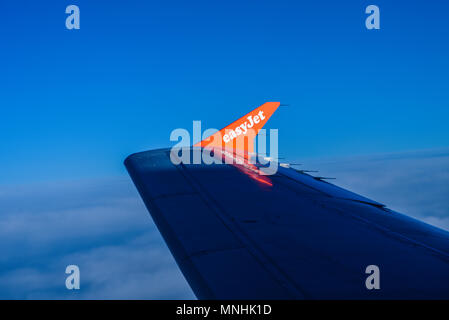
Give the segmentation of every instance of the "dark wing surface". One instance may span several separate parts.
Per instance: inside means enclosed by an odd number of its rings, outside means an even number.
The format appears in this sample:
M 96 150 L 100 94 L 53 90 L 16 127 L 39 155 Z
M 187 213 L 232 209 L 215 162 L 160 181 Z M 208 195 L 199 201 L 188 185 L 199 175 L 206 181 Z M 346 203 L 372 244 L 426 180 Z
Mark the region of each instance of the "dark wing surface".
M 384 205 L 292 169 L 282 167 L 272 176 L 258 176 L 237 165 L 173 164 L 170 160 L 170 150 L 164 149 L 133 154 L 126 159 L 125 165 L 149 211 L 181 270 L 197 297 L 201 299 L 449 299 L 449 233 L 388 209 Z M 371 264 L 379 267 L 380 289 L 368 290 L 365 283 L 368 276 L 365 269 Z

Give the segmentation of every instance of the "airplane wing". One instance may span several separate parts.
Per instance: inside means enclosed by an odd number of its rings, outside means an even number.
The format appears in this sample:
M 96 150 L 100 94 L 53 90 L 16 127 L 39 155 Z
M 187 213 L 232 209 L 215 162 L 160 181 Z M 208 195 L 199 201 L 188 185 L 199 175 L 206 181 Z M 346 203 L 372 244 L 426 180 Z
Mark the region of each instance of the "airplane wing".
M 440 299 L 449 299 L 449 233 L 386 208 L 381 204 L 289 168 L 280 167 L 277 173 L 268 177 L 270 184 L 254 179 L 236 164 L 172 164 L 169 149 L 134 154 L 126 159 L 125 164 L 139 192 L 182 272 L 196 295 L 200 299 Z M 368 276 L 365 272 L 368 265 L 379 266 L 380 289 L 367 290 L 365 281 Z
M 210 147 L 233 148 L 231 154 L 243 150 L 244 162 L 221 164 L 190 163 L 173 161 L 170 149 L 162 149 L 133 154 L 125 160 L 125 166 L 176 261 L 198 299 L 449 299 L 449 233 L 389 209 L 385 205 L 338 187 L 323 180 L 278 164 L 276 174 L 262 176 L 259 169 L 245 162 L 254 149 L 253 140 L 239 144 L 235 142 L 240 137 L 253 139 L 263 125 L 278 107 L 280 103 L 266 103 L 207 139 L 183 151 L 191 153 Z M 253 132 L 244 130 L 253 127 Z

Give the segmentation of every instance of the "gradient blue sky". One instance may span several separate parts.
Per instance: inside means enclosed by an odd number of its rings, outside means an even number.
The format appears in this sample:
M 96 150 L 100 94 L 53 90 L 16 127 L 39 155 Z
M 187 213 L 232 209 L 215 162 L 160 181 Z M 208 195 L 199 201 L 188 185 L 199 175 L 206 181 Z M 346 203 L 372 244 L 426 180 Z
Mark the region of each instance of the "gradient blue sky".
M 438 0 L 424 1 L 202 1 L 0 1 L 0 275 L 0 298 L 14 299 L 33 298 L 195 298 L 180 272 L 125 171 L 123 161 L 127 155 L 139 151 L 170 146 L 169 135 L 174 128 L 192 129 L 192 120 L 203 120 L 203 128 L 221 128 L 266 101 L 280 101 L 285 104 L 268 122 L 268 127 L 279 129 L 279 152 L 288 160 L 303 162 L 308 169 L 319 169 L 324 176 L 337 177 L 336 184 L 386 204 L 391 208 L 449 230 L 449 2 Z M 65 266 L 76 263 L 81 269 L 81 291 L 65 290 Z M 381 30 L 365 30 L 365 8 L 370 4 L 379 5 L 381 13 Z M 81 30 L 67 30 L 65 8 L 71 4 L 79 5 L 81 12 Z
M 125 173 L 122 162 L 129 153 L 171 145 L 168 134 L 176 127 L 192 128 L 192 120 L 203 120 L 203 127 L 221 128 L 265 101 L 280 101 L 291 105 L 280 110 L 269 122 L 270 127 L 279 128 L 280 152 L 289 158 L 354 155 L 444 147 L 448 145 L 449 95 L 449 3 L 444 1 L 266 1 L 80 1 L 2 1 L 0 5 L 0 88 L 1 92 L 0 183 L 17 183 L 46 180 L 101 177 Z M 368 31 L 365 27 L 365 6 L 376 3 L 381 9 L 381 31 Z M 81 9 L 81 30 L 65 29 L 65 6 L 74 3 Z

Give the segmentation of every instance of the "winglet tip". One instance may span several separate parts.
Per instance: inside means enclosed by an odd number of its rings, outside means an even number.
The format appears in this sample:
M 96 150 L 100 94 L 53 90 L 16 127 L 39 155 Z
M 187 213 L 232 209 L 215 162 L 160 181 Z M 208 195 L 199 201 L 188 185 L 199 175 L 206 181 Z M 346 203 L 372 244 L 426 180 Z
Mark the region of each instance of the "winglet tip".
M 249 152 L 254 152 L 253 147 L 254 149 L 253 140 L 258 132 L 264 125 L 281 104 L 279 101 L 271 101 L 270 102 L 266 102 L 239 119 L 235 121 L 215 134 L 193 145 L 195 147 L 206 147 L 206 146 L 234 148 L 232 140 L 238 136 L 247 136 L 250 140 L 246 143 L 244 143 L 244 151 Z M 252 127 L 252 131 L 248 129 Z

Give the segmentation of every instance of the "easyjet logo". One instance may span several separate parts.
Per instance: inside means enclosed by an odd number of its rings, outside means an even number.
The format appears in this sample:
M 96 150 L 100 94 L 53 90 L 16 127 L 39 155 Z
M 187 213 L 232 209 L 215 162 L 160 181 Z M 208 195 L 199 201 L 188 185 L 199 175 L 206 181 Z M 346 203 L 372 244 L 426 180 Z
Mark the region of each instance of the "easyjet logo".
M 261 182 L 266 183 L 259 176 L 271 175 L 276 173 L 278 166 L 277 161 L 272 161 L 266 156 L 267 146 L 267 137 L 266 132 L 263 127 L 280 105 L 280 102 L 267 102 L 260 106 L 218 131 L 214 129 L 209 129 L 201 134 L 201 121 L 193 121 L 193 139 L 197 141 L 202 138 L 200 142 L 195 143 L 192 149 L 190 142 L 190 135 L 188 131 L 180 128 L 173 130 L 170 136 L 170 141 L 179 141 L 176 145 L 172 147 L 170 154 L 170 159 L 174 165 L 182 164 L 220 164 L 224 162 L 225 164 L 238 165 L 245 169 L 245 173 L 249 173 L 257 176 L 255 179 Z M 278 149 L 278 129 L 270 129 L 269 140 L 269 151 L 270 157 L 277 159 Z M 255 140 L 257 136 L 257 148 L 261 154 L 255 152 Z M 239 141 L 238 136 L 248 138 L 243 141 Z M 244 161 L 248 161 L 249 167 L 244 165 Z M 262 130 L 263 134 L 258 136 L 258 132 Z M 255 166 L 256 162 L 263 166 Z M 193 156 L 193 162 L 190 161 Z
M 246 118 L 249 119 L 242 124 L 238 126 L 234 129 L 226 130 L 227 133 L 223 135 L 223 138 L 222 138 L 225 143 L 228 143 L 242 134 L 246 134 L 248 130 L 252 128 L 254 124 L 258 124 L 260 121 L 265 119 L 265 117 L 263 113 L 263 111 L 259 111 L 259 113 L 253 117 L 254 116 L 250 115 Z

